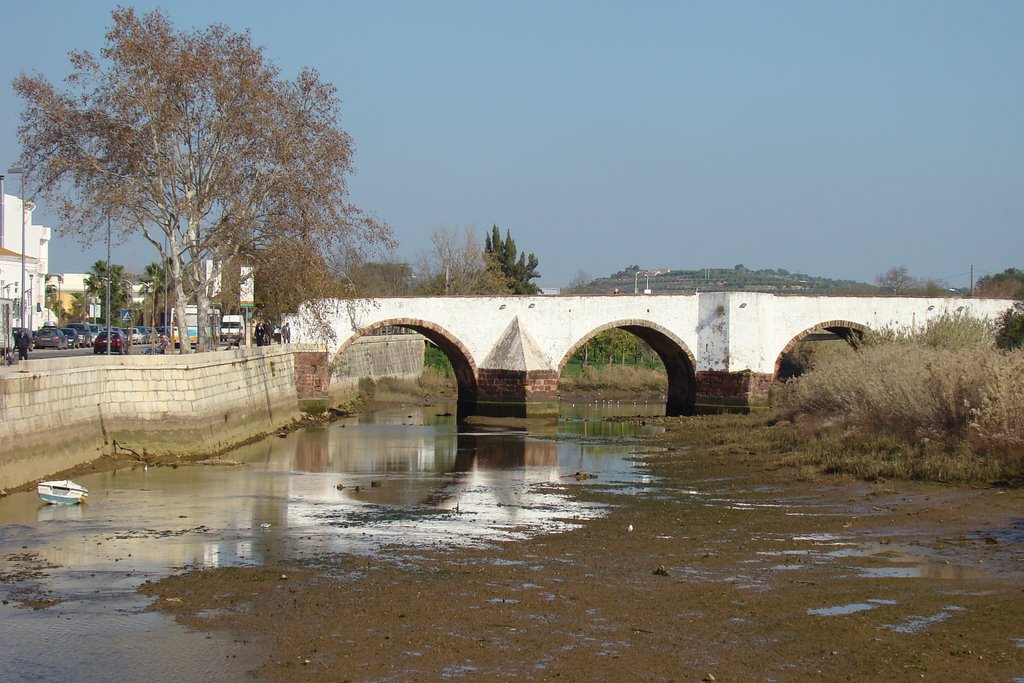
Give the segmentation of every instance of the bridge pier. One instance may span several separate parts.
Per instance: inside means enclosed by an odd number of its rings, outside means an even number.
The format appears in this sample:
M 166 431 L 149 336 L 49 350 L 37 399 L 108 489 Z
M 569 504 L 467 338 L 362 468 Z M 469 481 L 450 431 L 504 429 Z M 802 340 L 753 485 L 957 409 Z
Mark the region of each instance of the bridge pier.
M 559 376 L 556 370 L 519 370 L 492 368 L 480 368 L 477 373 L 477 396 L 474 408 L 476 414 L 491 417 L 522 417 L 526 418 L 543 417 L 558 417 L 558 386 Z
M 750 371 L 733 372 L 723 371 L 699 371 L 695 373 L 696 385 L 696 412 L 714 411 L 723 408 L 747 408 L 757 406 L 767 406 L 771 387 L 774 381 L 774 375 L 769 373 L 758 373 Z

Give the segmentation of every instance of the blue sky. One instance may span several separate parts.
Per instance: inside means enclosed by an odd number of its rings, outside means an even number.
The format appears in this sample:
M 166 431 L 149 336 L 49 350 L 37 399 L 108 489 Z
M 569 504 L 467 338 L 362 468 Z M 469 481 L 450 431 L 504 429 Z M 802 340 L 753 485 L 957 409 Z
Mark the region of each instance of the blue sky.
M 579 270 L 601 277 L 633 263 L 645 268 L 732 267 L 777 268 L 869 282 L 893 265 L 906 265 L 914 276 L 965 286 L 972 263 L 978 275 L 1024 265 L 1024 3 L 915 1 L 787 2 L 303 2 L 276 3 L 178 0 L 172 3 L 128 2 L 141 12 L 162 6 L 180 30 L 219 22 L 250 34 L 289 79 L 308 65 L 337 87 L 343 103 L 343 126 L 356 140 L 356 175 L 349 181 L 353 202 L 391 225 L 400 244 L 396 258 L 413 261 L 428 248 L 430 231 L 438 227 L 510 230 L 520 249 L 538 254 L 542 286 L 564 286 Z M 18 3 L 1 0 L 0 165 L 9 167 L 19 154 L 16 132 L 21 105 L 9 85 L 18 72 L 40 72 L 56 83 L 68 73 L 67 53 L 73 49 L 100 50 L 114 4 L 100 1 Z M 60 226 L 44 204 L 36 218 L 55 227 L 50 270 L 79 273 L 106 251 L 61 237 Z M 116 247 L 114 259 L 137 271 L 156 256 L 141 240 Z

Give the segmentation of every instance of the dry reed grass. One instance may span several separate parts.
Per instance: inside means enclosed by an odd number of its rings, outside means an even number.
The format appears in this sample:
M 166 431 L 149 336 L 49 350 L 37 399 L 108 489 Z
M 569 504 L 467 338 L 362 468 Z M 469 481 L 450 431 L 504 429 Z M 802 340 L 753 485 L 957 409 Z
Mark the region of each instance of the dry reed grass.
M 816 363 L 809 372 L 787 383 L 774 397 L 780 416 L 822 432 L 799 451 L 828 470 L 850 472 L 869 477 L 909 476 L 943 480 L 1020 478 L 1024 443 L 1024 352 L 1002 352 L 993 347 L 991 326 L 970 318 L 946 317 L 919 331 L 885 332 L 868 337 L 856 353 L 833 357 L 826 363 Z

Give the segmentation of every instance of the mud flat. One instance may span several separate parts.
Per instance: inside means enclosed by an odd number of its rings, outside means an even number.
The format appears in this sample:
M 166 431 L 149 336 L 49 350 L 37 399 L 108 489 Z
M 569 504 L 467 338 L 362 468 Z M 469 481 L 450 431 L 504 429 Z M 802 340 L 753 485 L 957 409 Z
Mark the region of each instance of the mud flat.
M 581 530 L 477 548 L 395 549 L 373 556 L 325 555 L 312 560 L 190 572 L 143 585 L 142 591 L 157 597 L 151 608 L 170 614 L 189 627 L 259 643 L 265 656 L 251 663 L 251 674 L 267 680 L 642 680 L 670 681 L 729 680 L 1019 680 L 1024 678 L 1024 497 L 1020 488 L 958 487 L 912 482 L 866 482 L 830 476 L 812 477 L 778 465 L 775 456 L 694 448 L 669 432 L 636 453 L 650 477 L 640 486 L 625 490 L 566 477 L 552 487 L 570 487 L 581 500 L 612 504 L 611 515 L 583 522 Z

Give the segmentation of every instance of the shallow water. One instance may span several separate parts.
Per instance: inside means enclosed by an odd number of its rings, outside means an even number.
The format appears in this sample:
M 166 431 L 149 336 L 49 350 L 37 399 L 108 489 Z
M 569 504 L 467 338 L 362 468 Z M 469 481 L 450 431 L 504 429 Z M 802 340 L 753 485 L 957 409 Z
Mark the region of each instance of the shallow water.
M 650 481 L 645 469 L 628 460 L 632 438 L 648 427 L 602 421 L 610 415 L 660 414 L 662 403 L 565 404 L 559 424 L 530 431 L 455 427 L 453 405 L 401 409 L 357 416 L 320 429 L 305 430 L 256 443 L 224 456 L 242 466 L 137 467 L 76 477 L 91 492 L 86 505 L 49 507 L 32 492 L 0 498 L 0 598 L 0 680 L 48 681 L 79 680 L 243 680 L 251 646 L 185 630 L 163 615 L 141 612 L 149 601 L 135 591 L 143 581 L 160 578 L 184 567 L 221 567 L 338 552 L 379 553 L 388 546 L 416 547 L 474 545 L 570 530 L 581 520 L 606 513 L 603 508 L 576 501 L 571 491 L 578 486 L 601 486 L 630 492 Z M 573 477 L 579 471 L 598 475 L 591 480 Z

